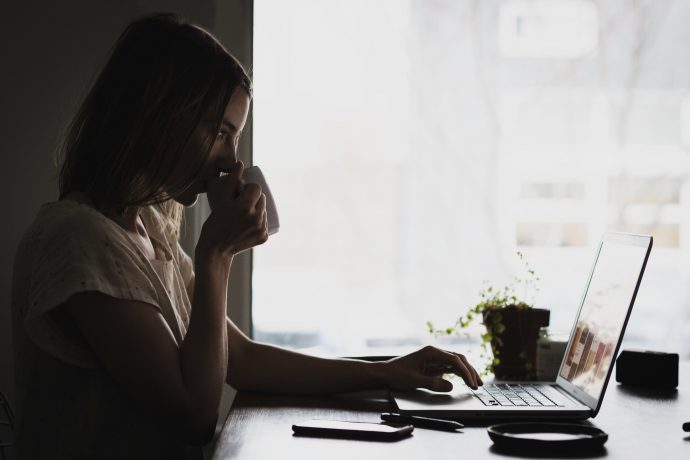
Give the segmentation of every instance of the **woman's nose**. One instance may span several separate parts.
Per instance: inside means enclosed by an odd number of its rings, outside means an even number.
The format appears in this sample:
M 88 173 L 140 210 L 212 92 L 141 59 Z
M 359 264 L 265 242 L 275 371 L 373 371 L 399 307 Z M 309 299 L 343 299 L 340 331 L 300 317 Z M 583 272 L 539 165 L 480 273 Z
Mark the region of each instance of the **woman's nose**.
M 215 161 L 217 165 L 226 168 L 230 168 L 238 162 L 237 149 L 233 146 L 229 146 L 220 151 L 219 151 L 215 157 Z

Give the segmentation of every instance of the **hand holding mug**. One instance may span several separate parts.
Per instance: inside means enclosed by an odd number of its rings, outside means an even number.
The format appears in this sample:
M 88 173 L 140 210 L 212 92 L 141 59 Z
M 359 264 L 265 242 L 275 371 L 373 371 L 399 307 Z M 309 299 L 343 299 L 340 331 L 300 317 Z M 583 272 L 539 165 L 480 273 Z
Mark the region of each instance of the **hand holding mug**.
M 268 238 L 268 231 L 266 209 L 266 197 L 257 183 L 244 183 L 242 179 L 245 166 L 239 161 L 228 174 L 222 174 L 216 178 L 209 180 L 207 188 L 207 195 L 212 212 L 204 224 L 197 247 L 219 251 L 224 254 L 230 256 L 265 242 Z

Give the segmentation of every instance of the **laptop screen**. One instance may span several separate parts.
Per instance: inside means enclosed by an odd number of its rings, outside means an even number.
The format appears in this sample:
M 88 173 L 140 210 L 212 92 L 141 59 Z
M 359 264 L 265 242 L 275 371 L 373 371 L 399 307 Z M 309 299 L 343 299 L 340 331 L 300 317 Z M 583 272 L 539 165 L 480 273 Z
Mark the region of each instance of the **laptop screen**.
M 600 395 L 619 340 L 647 253 L 647 246 L 623 244 L 614 240 L 604 239 L 600 247 L 589 284 L 586 290 L 576 325 L 571 337 L 559 375 L 596 400 Z

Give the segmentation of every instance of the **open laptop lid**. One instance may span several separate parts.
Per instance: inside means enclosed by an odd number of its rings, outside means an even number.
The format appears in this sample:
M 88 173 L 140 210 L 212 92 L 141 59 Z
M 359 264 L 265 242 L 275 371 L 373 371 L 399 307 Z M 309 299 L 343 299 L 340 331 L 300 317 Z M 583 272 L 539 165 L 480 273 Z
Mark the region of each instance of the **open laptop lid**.
M 594 411 L 592 417 L 598 413 L 612 370 L 613 360 L 617 355 L 646 265 L 653 241 L 651 236 L 616 233 L 604 233 L 581 301 L 580 306 L 559 372 L 556 383 Z

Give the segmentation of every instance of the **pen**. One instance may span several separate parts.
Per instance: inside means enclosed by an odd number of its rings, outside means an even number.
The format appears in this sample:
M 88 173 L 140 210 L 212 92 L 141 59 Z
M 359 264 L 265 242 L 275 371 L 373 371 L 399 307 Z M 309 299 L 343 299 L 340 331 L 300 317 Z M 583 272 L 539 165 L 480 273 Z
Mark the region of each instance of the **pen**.
M 381 413 L 381 419 L 385 421 L 397 423 L 407 423 L 420 428 L 424 428 L 448 431 L 455 431 L 456 429 L 460 429 L 464 427 L 464 425 L 458 422 L 454 421 L 439 419 L 417 416 L 405 415 L 393 413 Z

